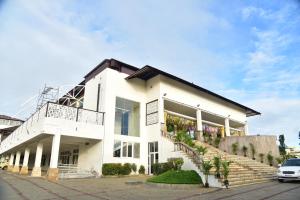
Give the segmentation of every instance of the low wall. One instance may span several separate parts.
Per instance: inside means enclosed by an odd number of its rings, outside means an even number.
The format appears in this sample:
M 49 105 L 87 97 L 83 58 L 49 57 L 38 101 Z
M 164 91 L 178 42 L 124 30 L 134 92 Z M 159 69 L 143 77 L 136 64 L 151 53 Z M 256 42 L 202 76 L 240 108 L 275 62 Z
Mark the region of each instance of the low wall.
M 264 159 L 266 163 L 267 161 L 266 156 L 270 151 L 274 158 L 274 162 L 276 162 L 275 158 L 280 156 L 278 147 L 276 143 L 276 136 L 267 135 L 261 136 L 255 136 L 250 135 L 248 136 L 232 136 L 224 138 L 221 142 L 219 148 L 222 150 L 232 154 L 232 147 L 231 149 L 232 144 L 238 142 L 239 145 L 238 150 L 238 155 L 244 155 L 242 149 L 244 145 L 248 147 L 248 151 L 247 153 L 248 157 L 252 157 L 250 145 L 248 144 L 252 143 L 254 146 L 256 151 L 256 155 L 255 156 L 256 160 L 260 160 L 259 156 L 260 152 L 265 154 Z

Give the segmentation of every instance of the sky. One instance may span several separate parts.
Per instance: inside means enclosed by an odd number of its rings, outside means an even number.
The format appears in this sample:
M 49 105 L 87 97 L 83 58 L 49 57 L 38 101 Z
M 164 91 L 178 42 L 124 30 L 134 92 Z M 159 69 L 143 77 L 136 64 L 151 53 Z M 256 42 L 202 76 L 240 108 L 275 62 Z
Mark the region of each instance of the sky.
M 20 117 L 31 114 L 28 107 L 44 85 L 69 87 L 78 84 L 88 72 L 105 58 L 114 58 L 138 67 L 149 65 L 159 68 L 261 112 L 261 116 L 248 118 L 250 134 L 273 135 L 285 134 L 287 145 L 299 146 L 298 134 L 300 127 L 300 1 L 293 0 L 279 1 L 244 0 L 220 1 L 182 1 L 176 0 L 168 1 L 156 0 L 146 1 L 130 0 L 126 1 L 72 0 L 49 1 L 45 0 L 0 0 L 0 86 L 1 90 L 0 113 Z

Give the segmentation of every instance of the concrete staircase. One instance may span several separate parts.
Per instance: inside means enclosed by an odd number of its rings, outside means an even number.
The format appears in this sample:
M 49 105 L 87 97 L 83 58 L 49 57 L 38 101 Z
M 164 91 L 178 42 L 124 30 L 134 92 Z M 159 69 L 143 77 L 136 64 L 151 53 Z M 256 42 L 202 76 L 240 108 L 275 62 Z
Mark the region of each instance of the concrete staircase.
M 80 169 L 78 166 L 70 164 L 62 164 L 58 166 L 59 172 L 59 179 L 66 179 L 83 178 L 91 178 L 96 177 L 96 174 L 92 173 L 91 171 Z
M 203 156 L 203 161 L 212 161 L 215 156 L 220 156 L 222 160 L 232 161 L 229 167 L 230 171 L 228 179 L 231 187 L 236 186 L 259 183 L 260 182 L 264 182 L 272 180 L 275 174 L 277 169 L 268 165 L 258 162 L 250 158 L 236 155 L 232 155 L 222 151 L 208 144 L 199 141 L 195 141 L 195 144 L 199 146 L 203 146 L 207 148 L 208 152 Z M 215 169 L 213 168 L 210 173 L 215 175 Z M 220 181 L 224 182 L 222 176 Z

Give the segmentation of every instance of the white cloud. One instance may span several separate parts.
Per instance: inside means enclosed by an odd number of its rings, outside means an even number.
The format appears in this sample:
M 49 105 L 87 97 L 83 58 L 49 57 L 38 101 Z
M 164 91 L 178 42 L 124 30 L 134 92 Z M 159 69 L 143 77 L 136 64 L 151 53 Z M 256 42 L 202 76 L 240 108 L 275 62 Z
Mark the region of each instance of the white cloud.
M 249 119 L 249 130 L 251 134 L 259 134 L 263 135 L 266 134 L 277 135 L 284 134 L 286 138 L 286 142 L 288 145 L 297 146 L 300 141 L 298 139 L 298 134 L 300 130 L 300 122 L 299 118 L 300 108 L 300 103 L 299 99 L 291 99 L 271 98 L 266 99 L 259 99 L 251 101 L 251 105 L 252 105 L 259 110 L 262 110 L 263 112 L 261 116 L 253 117 Z

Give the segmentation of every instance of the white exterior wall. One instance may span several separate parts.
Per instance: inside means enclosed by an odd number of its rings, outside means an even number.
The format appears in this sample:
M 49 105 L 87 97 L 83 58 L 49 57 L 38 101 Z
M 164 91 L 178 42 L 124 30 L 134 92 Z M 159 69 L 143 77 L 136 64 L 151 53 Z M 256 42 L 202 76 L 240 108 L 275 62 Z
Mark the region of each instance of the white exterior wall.
M 83 163 L 90 160 L 87 156 L 91 156 L 93 161 L 100 168 L 103 163 L 136 163 L 139 169 L 139 165 L 144 165 L 147 172 L 148 167 L 148 142 L 153 142 L 158 141 L 159 147 L 159 162 L 165 162 L 170 157 L 175 155 L 169 150 L 175 147 L 169 145 L 161 135 L 160 130 L 163 119 L 164 111 L 162 102 L 165 98 L 195 107 L 200 104 L 201 109 L 217 115 L 226 117 L 230 115 L 230 119 L 241 122 L 246 122 L 246 115 L 243 111 L 236 107 L 227 105 L 214 97 L 210 97 L 206 94 L 199 94 L 199 91 L 175 81 L 167 78 L 160 75 L 146 81 L 138 79 L 125 80 L 128 75 L 109 68 L 107 68 L 87 82 L 85 87 L 84 108 L 95 110 L 97 106 L 97 102 L 98 84 L 101 84 L 99 107 L 99 111 L 105 112 L 104 135 L 101 144 L 95 146 L 89 153 L 85 155 L 85 151 L 79 150 L 79 163 Z M 118 135 L 114 134 L 115 112 L 115 105 L 116 97 L 120 97 L 140 103 L 140 137 Z M 115 139 L 124 142 L 136 142 L 140 143 L 140 158 L 119 158 L 113 157 L 113 148 Z M 146 126 L 146 103 L 158 99 L 159 109 L 159 123 Z M 167 95 L 164 97 L 165 92 Z
M 234 105 L 229 105 L 223 101 L 219 100 L 204 93 L 201 93 L 197 90 L 174 80 L 169 79 L 165 77 L 161 76 L 161 94 L 167 93 L 166 98 L 171 99 L 175 101 L 189 105 L 196 108 L 198 104 L 200 104 L 200 108 L 205 111 L 221 116 L 225 118 L 230 115 L 230 119 L 240 122 L 245 123 L 246 119 L 246 113 L 237 107 L 232 106 Z

